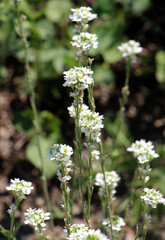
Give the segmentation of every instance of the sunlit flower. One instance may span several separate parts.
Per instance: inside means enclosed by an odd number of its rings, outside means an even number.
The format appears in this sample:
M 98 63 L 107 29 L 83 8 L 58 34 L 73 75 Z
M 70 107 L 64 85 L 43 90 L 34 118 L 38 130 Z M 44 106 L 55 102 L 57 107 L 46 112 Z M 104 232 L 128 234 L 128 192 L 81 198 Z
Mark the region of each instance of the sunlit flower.
M 24 180 L 21 180 L 18 178 L 13 179 L 15 180 L 11 179 L 10 182 L 11 182 L 10 186 L 6 187 L 6 189 L 13 192 L 13 193 L 19 200 L 20 202 L 23 198 L 24 199 L 27 197 L 24 195 L 28 195 L 30 194 L 32 189 L 33 189 L 32 184 L 31 182 L 28 182 Z
M 35 209 L 29 208 L 25 214 L 24 212 L 25 218 L 25 219 L 24 223 L 27 224 L 32 225 L 34 226 L 36 231 L 37 231 L 42 235 L 44 230 L 45 230 L 46 225 L 44 221 L 49 220 L 50 218 L 50 213 L 48 212 L 44 213 L 43 209 Z
M 108 240 L 108 239 L 104 234 L 100 233 L 102 232 L 98 229 L 99 230 L 89 229 L 83 224 L 73 224 L 75 225 L 71 226 L 70 231 L 71 229 L 71 233 L 67 238 L 67 240 Z
M 100 156 L 100 152 L 96 150 L 93 150 L 91 153 L 93 161 L 94 160 L 99 160 Z
M 89 87 L 87 86 L 93 83 L 93 79 L 92 77 L 93 71 L 90 69 L 86 67 L 73 67 L 75 68 L 71 68 L 69 71 L 65 71 L 64 74 L 65 83 L 62 85 L 65 87 L 67 86 L 77 90 L 80 91 L 84 90 L 85 89 Z
M 73 154 L 73 150 L 72 147 L 69 146 L 65 144 L 64 145 L 62 144 L 54 144 L 52 147 L 51 146 L 47 152 L 48 154 L 48 158 L 51 158 L 49 159 L 53 161 L 59 166 L 63 165 L 67 166 L 70 166 L 72 162 L 70 159 L 71 155 Z
M 96 18 L 97 18 L 97 14 L 93 14 L 89 11 L 93 10 L 89 7 L 79 7 L 81 8 L 71 9 L 72 13 L 69 17 L 70 17 L 70 19 L 74 22 L 82 24 L 80 25 L 85 25 L 90 21 Z
M 114 171 L 107 172 L 106 170 L 105 174 L 106 180 L 107 185 L 111 187 L 112 188 L 116 188 L 120 179 L 119 175 Z M 95 185 L 103 188 L 105 187 L 105 185 L 103 173 L 97 173 L 95 179 Z
M 88 51 L 92 48 L 96 49 L 98 46 L 97 38 L 96 34 L 91 34 L 87 32 L 83 32 L 78 35 L 73 36 L 71 44 L 77 49 L 77 56 L 81 56 L 83 52 L 84 53 L 87 54 Z
M 124 222 L 123 218 L 122 218 L 118 216 L 114 216 L 111 220 L 112 222 L 112 230 L 115 231 L 119 232 L 121 231 L 123 226 L 125 226 L 125 222 Z M 107 230 L 108 231 L 111 225 L 110 223 L 110 219 L 108 217 L 107 219 L 103 219 L 102 225 L 103 223 L 104 227 L 105 225 Z
M 149 162 L 155 158 L 159 157 L 159 155 L 153 150 L 154 146 L 152 142 L 150 141 L 147 142 L 143 139 L 139 140 L 141 141 L 137 140 L 136 139 L 135 143 L 132 143 L 131 147 L 127 148 L 127 151 L 132 152 L 133 152 L 134 157 L 137 157 L 140 164 L 143 164 Z
M 145 195 L 141 196 L 141 199 L 144 200 L 144 201 L 146 205 L 150 205 L 153 207 L 151 208 L 156 208 L 159 203 L 163 203 L 165 206 L 165 199 L 164 199 L 162 194 L 158 191 L 157 191 L 154 189 L 144 188 Z
M 54 144 L 52 147 L 51 146 L 47 152 L 48 154 L 48 158 L 54 162 L 57 165 L 58 169 L 57 174 L 58 178 L 61 182 L 66 183 L 66 181 L 70 180 L 71 178 L 71 176 L 69 176 L 69 173 L 71 169 L 70 167 L 72 163 L 71 159 L 70 158 L 73 153 L 73 148 L 65 144 Z

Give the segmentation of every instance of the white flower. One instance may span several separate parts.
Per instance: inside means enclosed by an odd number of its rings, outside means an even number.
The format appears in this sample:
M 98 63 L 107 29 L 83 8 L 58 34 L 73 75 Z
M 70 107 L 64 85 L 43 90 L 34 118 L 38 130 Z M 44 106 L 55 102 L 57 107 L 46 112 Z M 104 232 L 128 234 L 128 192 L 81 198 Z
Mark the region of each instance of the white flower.
M 10 217 L 17 208 L 15 205 L 16 204 L 11 204 L 8 210 L 6 211 L 9 213 Z
M 145 183 L 149 181 L 150 177 L 149 176 L 145 176 L 144 181 Z
M 61 182 L 66 183 L 66 181 L 70 180 L 71 178 L 71 176 L 69 176 L 69 171 L 71 170 L 69 166 L 71 166 L 72 162 L 70 159 L 70 158 L 73 153 L 73 148 L 65 144 L 64 145 L 60 144 L 54 144 L 52 147 L 51 146 L 47 152 L 48 154 L 48 158 L 53 161 L 57 165 L 59 169 L 58 168 L 57 174 L 58 178 Z
M 120 179 L 119 175 L 114 171 L 107 172 L 106 170 L 105 175 L 107 185 L 111 187 L 111 189 L 112 189 L 116 188 Z M 105 185 L 103 173 L 97 173 L 95 179 L 95 185 L 100 187 L 103 188 L 105 187 Z
M 30 194 L 32 189 L 34 188 L 31 185 L 33 184 L 30 182 L 28 182 L 24 180 L 21 180 L 18 178 L 13 179 L 15 180 L 11 179 L 10 181 L 11 183 L 9 187 L 6 187 L 6 189 L 13 192 L 13 194 L 17 196 L 20 202 L 21 200 L 26 198 L 25 195 L 29 195 Z
M 101 233 L 100 229 L 94 230 L 95 229 L 90 229 L 88 232 L 86 237 L 85 240 L 89 240 L 87 239 L 91 240 L 89 239 L 94 240 L 108 240 L 108 239 L 105 235 Z
M 70 117 L 71 117 L 75 118 L 76 116 L 75 108 L 72 104 L 71 106 L 67 108 L 69 112 Z M 82 112 L 88 110 L 89 108 L 87 105 L 83 104 L 82 103 L 81 108 L 79 104 L 79 107 Z
M 121 231 L 123 226 L 125 226 L 125 222 L 124 222 L 123 218 L 122 218 L 118 216 L 115 216 L 111 219 L 112 223 L 112 229 L 113 231 L 117 231 L 117 232 Z M 107 219 L 103 219 L 102 225 L 103 223 L 104 227 L 105 225 L 107 230 L 108 231 L 111 225 L 110 223 L 110 219 L 108 217 Z
M 106 183 L 109 188 L 111 196 L 111 200 L 114 200 L 115 199 L 114 195 L 116 194 L 116 190 L 115 189 L 117 186 L 120 179 L 119 175 L 114 171 L 108 172 L 106 171 L 105 173 Z M 103 173 L 97 173 L 95 179 L 95 185 L 100 187 L 99 191 L 98 193 L 101 198 L 105 193 L 105 184 L 104 177 Z
M 88 110 L 82 110 L 80 113 L 80 118 L 79 122 L 81 130 L 90 141 L 90 139 L 97 142 L 101 141 L 100 140 L 101 130 L 104 126 L 102 123 L 103 116 L 101 114 L 99 117 L 99 113 L 94 112 L 94 114 L 91 110 L 87 109 Z
M 82 105 L 80 108 L 80 116 L 79 123 L 81 130 L 81 132 L 85 134 L 85 136 L 89 139 L 87 140 L 92 140 L 98 142 L 100 141 L 101 130 L 104 126 L 102 123 L 103 116 L 101 114 L 99 117 L 99 113 L 94 112 L 94 114 L 89 108 L 89 107 L 84 104 L 82 104 Z M 76 111 L 74 106 L 72 104 L 72 106 L 68 108 L 70 116 L 75 118 L 76 116 Z M 88 147 L 90 146 L 85 145 Z M 90 147 L 92 147 L 91 145 Z
M 144 200 L 144 201 L 146 205 L 150 205 L 153 207 L 151 208 L 156 208 L 158 203 L 163 203 L 165 206 L 165 199 L 164 199 L 162 194 L 158 191 L 157 191 L 154 189 L 144 188 L 145 195 L 140 197 L 142 198 L 140 199 Z
M 92 77 L 93 71 L 90 69 L 86 67 L 73 67 L 75 68 L 71 68 L 69 71 L 65 71 L 64 74 L 65 83 L 62 85 L 65 87 L 67 86 L 77 90 L 80 91 L 84 90 L 85 89 L 89 87 L 87 86 L 93 83 L 93 79 Z
M 140 164 L 145 164 L 143 163 L 149 162 L 155 158 L 159 157 L 159 155 L 153 150 L 154 146 L 152 142 L 150 141 L 147 142 L 143 139 L 139 140 L 141 141 L 136 140 L 135 143 L 132 143 L 131 147 L 127 148 L 127 151 L 132 152 L 133 152 L 134 157 L 137 157 Z
M 100 156 L 99 158 L 100 155 L 100 152 L 96 150 L 93 150 L 91 153 L 93 161 L 94 160 L 99 160 Z
M 108 238 L 103 234 L 101 232 L 98 228 L 98 230 L 90 229 L 83 224 L 75 224 L 71 226 L 70 231 L 71 229 L 71 233 L 67 238 L 67 240 L 108 240 Z
M 64 145 L 62 144 L 54 144 L 52 147 L 51 146 L 47 152 L 48 154 L 48 158 L 51 158 L 49 159 L 53 161 L 59 166 L 63 165 L 66 166 L 70 166 L 72 162 L 70 159 L 70 157 L 73 153 L 73 151 L 72 147 L 69 146 L 65 144 Z
M 77 49 L 77 55 L 80 56 L 84 52 L 86 55 L 88 51 L 92 48 L 96 49 L 98 46 L 97 38 L 96 34 L 91 34 L 87 32 L 83 32 L 78 35 L 73 36 L 71 44 Z
M 133 40 L 129 40 L 128 42 L 124 43 L 119 46 L 118 45 L 118 50 L 121 52 L 123 57 L 131 57 L 132 59 L 132 56 L 134 60 L 136 58 L 134 58 L 136 54 L 140 53 L 143 49 L 140 45 L 140 43 Z
M 80 23 L 81 25 L 85 25 L 90 21 L 96 18 L 97 18 L 97 14 L 93 14 L 89 11 L 93 10 L 89 7 L 79 7 L 81 8 L 71 9 L 72 13 L 69 17 L 70 17 L 70 19 L 74 22 Z
M 50 213 L 48 212 L 44 213 L 43 209 L 35 209 L 29 208 L 25 214 L 24 212 L 25 218 L 24 224 L 25 222 L 25 224 L 29 224 L 34 226 L 36 231 L 37 231 L 42 235 L 46 225 L 44 222 L 45 221 L 50 219 Z

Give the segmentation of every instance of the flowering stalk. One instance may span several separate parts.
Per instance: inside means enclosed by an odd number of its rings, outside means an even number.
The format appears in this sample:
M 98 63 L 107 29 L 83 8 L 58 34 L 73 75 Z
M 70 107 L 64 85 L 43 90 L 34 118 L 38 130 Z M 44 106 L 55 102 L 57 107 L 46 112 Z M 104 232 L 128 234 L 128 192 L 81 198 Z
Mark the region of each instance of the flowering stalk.
M 48 192 L 47 179 L 45 174 L 45 170 L 44 161 L 41 150 L 40 135 L 40 127 L 39 123 L 38 118 L 36 103 L 34 87 L 33 86 L 30 75 L 30 67 L 28 59 L 28 55 L 29 45 L 25 34 L 23 30 L 22 22 L 18 6 L 19 2 L 18 4 L 17 0 L 16 0 L 14 1 L 15 5 L 15 10 L 18 22 L 18 26 L 20 30 L 21 31 L 17 30 L 17 25 L 16 28 L 16 32 L 22 39 L 24 44 L 25 56 L 25 61 L 26 75 L 28 82 L 28 86 L 31 94 L 30 101 L 34 119 L 33 124 L 35 128 L 36 134 L 37 146 L 40 162 L 41 166 L 41 170 L 42 174 L 41 179 L 42 185 L 46 200 L 47 208 L 49 212 L 52 212 L 51 203 L 50 205 L 50 200 Z M 51 218 L 50 221 L 52 229 L 54 228 L 53 218 Z
M 76 151 L 76 157 L 77 155 L 76 161 L 76 165 L 79 166 L 80 176 L 79 186 L 80 188 L 80 192 L 82 203 L 82 208 L 85 219 L 89 227 L 90 227 L 89 219 L 88 216 L 86 208 L 86 203 L 84 197 L 83 184 L 84 186 L 83 181 L 84 177 L 83 176 L 83 167 L 82 150 L 81 135 L 82 135 L 80 127 L 80 115 L 82 103 L 81 105 L 80 100 L 80 96 L 78 95 L 76 99 L 76 106 L 75 110 L 76 114 L 75 127 L 76 145 L 75 143 Z
M 115 138 L 113 142 L 112 149 L 112 151 L 114 151 L 116 147 L 118 137 L 120 132 L 124 117 L 125 106 L 126 100 L 129 94 L 129 81 L 131 66 L 131 59 L 129 56 L 127 59 L 126 70 L 126 74 L 124 87 L 122 89 L 122 96 L 120 100 L 120 104 L 119 117 L 119 122 L 116 133 Z M 112 164 L 113 165 L 114 165 L 113 161 Z
M 104 157 L 102 144 L 100 140 L 99 146 L 99 150 L 101 154 L 101 158 L 100 156 L 101 162 L 102 172 L 104 177 L 105 191 L 105 193 L 107 202 L 108 218 L 109 216 L 110 225 L 111 239 L 113 240 L 113 235 L 112 220 L 111 208 L 110 203 L 110 195 L 107 184 L 106 180 L 105 169 L 105 162 L 104 164 L 105 160 Z
M 64 205 L 63 205 L 66 215 L 65 223 L 67 231 L 68 237 L 70 234 L 71 216 L 70 203 L 70 199 L 69 194 L 70 190 L 68 186 L 67 185 L 67 180 L 68 182 L 71 178 L 71 175 L 70 177 L 69 173 L 71 169 L 72 162 L 70 158 L 73 153 L 73 151 L 72 147 L 69 146 L 64 144 L 65 145 L 59 144 L 54 144 L 53 146 L 49 148 L 48 153 L 48 157 L 56 164 L 58 168 L 57 175 L 61 183 L 61 189 L 63 193 L 64 199 Z
M 74 103 L 73 103 L 75 114 L 75 136 L 76 160 L 75 169 L 77 164 L 78 168 L 79 166 L 80 178 L 79 185 L 80 189 L 80 193 L 82 201 L 82 207 L 85 219 L 90 229 L 90 204 L 93 190 L 92 181 L 92 159 L 91 150 L 89 146 L 89 159 L 87 160 L 88 170 L 88 197 L 87 204 L 84 198 L 83 189 L 83 166 L 82 151 L 82 147 L 81 138 L 82 132 L 84 132 L 90 144 L 91 143 L 90 138 L 88 132 L 88 136 L 84 131 L 88 128 L 84 124 L 82 127 L 82 117 L 81 113 L 82 111 L 83 95 L 83 91 L 89 87 L 93 83 L 92 72 L 88 65 L 88 61 L 87 54 L 90 48 L 97 48 L 98 44 L 97 40 L 97 36 L 94 34 L 90 34 L 87 30 L 88 26 L 88 22 L 96 18 L 98 16 L 90 12 L 92 8 L 86 7 L 83 7 L 75 9 L 71 9 L 72 13 L 69 18 L 74 22 L 76 22 L 76 26 L 74 31 L 76 34 L 72 39 L 71 43 L 74 48 L 75 46 L 77 56 L 76 60 L 77 60 L 78 67 L 75 67 L 67 72 L 64 72 L 66 82 L 63 86 L 69 86 L 74 90 L 71 94 L 74 98 Z
M 127 97 L 129 96 L 129 82 L 131 66 L 132 62 L 135 62 L 136 60 L 136 54 L 140 53 L 142 50 L 142 46 L 141 48 L 140 43 L 133 40 L 129 40 L 129 41 L 118 46 L 118 50 L 121 52 L 123 57 L 126 58 L 127 61 L 126 66 L 126 74 L 124 86 L 122 89 L 122 96 L 120 102 L 119 121 L 119 122 L 116 134 L 112 147 L 112 152 L 116 147 L 117 139 L 121 129 L 122 124 L 124 117 L 125 106 Z M 113 163 L 112 163 L 113 165 L 115 164 Z
M 9 235 L 8 240 L 12 240 L 14 238 L 15 232 L 14 222 L 16 209 L 18 208 L 19 202 L 17 197 L 15 200 L 15 202 L 14 206 L 15 206 L 12 211 L 11 215 L 10 230 L 10 234 Z
M 24 199 L 26 199 L 26 195 L 28 195 L 30 194 L 32 189 L 33 189 L 32 184 L 31 182 L 27 182 L 23 180 L 21 180 L 17 178 L 10 180 L 10 186 L 6 187 L 7 190 L 12 192 L 15 198 L 15 204 L 12 204 L 8 210 L 7 212 L 8 212 L 11 218 L 10 229 L 9 233 L 8 240 L 12 240 L 14 238 L 15 234 L 15 229 L 14 222 L 16 209 L 18 208 L 20 202 Z

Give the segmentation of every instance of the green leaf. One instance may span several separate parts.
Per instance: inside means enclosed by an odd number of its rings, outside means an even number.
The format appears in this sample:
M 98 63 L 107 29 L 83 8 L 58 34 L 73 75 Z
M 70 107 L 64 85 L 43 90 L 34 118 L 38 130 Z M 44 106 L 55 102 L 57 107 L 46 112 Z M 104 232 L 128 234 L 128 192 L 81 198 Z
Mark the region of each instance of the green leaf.
M 55 0 L 50 0 L 47 5 L 45 12 L 46 17 L 51 21 L 57 23 L 61 23 L 68 22 L 69 20 L 70 9 L 72 8 L 72 5 L 70 0 L 59 0 L 53 1 Z
M 39 35 L 41 39 L 52 39 L 54 36 L 55 29 L 52 23 L 46 19 L 42 19 L 38 21 L 35 26 Z
M 5 237 L 9 237 L 10 235 L 10 231 L 5 229 L 1 224 L 0 226 L 0 231 Z
M 139 15 L 150 7 L 151 3 L 151 1 L 149 0 L 137 0 L 139 1 L 135 0 L 134 1 L 130 0 L 133 2 L 131 2 L 132 8 L 132 13 L 135 15 Z
M 158 51 L 156 55 L 156 77 L 158 81 L 162 84 L 163 83 L 165 83 L 165 51 Z
M 112 71 L 110 70 L 108 65 L 104 64 L 102 65 L 95 65 L 94 70 L 94 79 L 96 83 L 104 83 L 109 85 L 113 82 L 114 78 L 114 75 Z
M 28 136 L 32 136 L 35 132 L 35 130 L 33 124 L 33 113 L 31 109 L 27 109 L 27 110 L 19 112 L 15 112 L 14 116 L 13 121 L 15 128 L 17 131 L 26 133 Z
M 57 136 L 54 134 L 52 134 L 49 138 L 41 137 L 40 138 L 41 151 L 43 159 L 43 163 L 45 171 L 46 177 L 49 178 L 53 177 L 56 174 L 57 168 L 55 164 L 47 158 L 47 152 L 50 146 L 52 146 L 57 140 Z M 37 145 L 37 140 L 35 136 L 30 142 L 27 147 L 26 150 L 26 155 L 27 157 L 30 161 L 35 167 L 40 169 L 41 171 L 41 161 L 40 159 L 38 150 Z
M 104 60 L 108 63 L 113 63 L 119 61 L 122 57 L 122 56 L 118 49 L 117 48 L 118 45 L 114 46 L 114 47 L 107 50 L 103 53 Z
M 31 6 L 26 0 L 22 1 L 21 0 L 20 9 L 29 19 L 33 20 L 34 18 L 33 8 Z

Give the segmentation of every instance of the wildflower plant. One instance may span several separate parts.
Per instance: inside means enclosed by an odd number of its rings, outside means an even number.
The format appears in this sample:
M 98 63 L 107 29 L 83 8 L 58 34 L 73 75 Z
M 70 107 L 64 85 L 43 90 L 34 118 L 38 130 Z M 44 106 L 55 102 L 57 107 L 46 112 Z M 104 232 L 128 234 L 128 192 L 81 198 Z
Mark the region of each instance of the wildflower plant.
M 122 53 L 123 58 L 127 59 L 126 60 L 126 73 L 124 85 L 122 88 L 122 95 L 120 101 L 120 109 L 118 119 L 119 117 L 119 121 L 117 129 L 115 138 L 112 145 L 112 151 L 114 151 L 115 150 L 117 141 L 121 128 L 124 121 L 124 117 L 125 107 L 126 101 L 129 95 L 129 81 L 131 70 L 132 63 L 136 61 L 137 59 L 136 55 L 140 53 L 143 49 L 140 44 L 140 43 L 133 40 L 129 40 L 129 41 L 118 46 L 118 50 Z M 112 167 L 114 165 L 113 161 L 112 163 Z
M 19 178 L 15 178 L 10 180 L 10 185 L 6 187 L 7 190 L 12 192 L 15 198 L 15 203 L 10 206 L 7 212 L 9 213 L 11 220 L 10 225 L 10 229 L 8 233 L 8 240 L 9 240 L 13 239 L 16 233 L 15 225 L 14 224 L 15 214 L 18 207 L 20 203 L 23 199 L 26 199 L 26 195 L 29 195 L 31 192 L 33 188 L 32 183 L 24 180 L 20 180 Z
M 102 124 L 103 116 L 98 115 L 100 114 L 95 111 L 95 107 L 93 95 L 92 91 L 93 89 L 93 84 L 92 73 L 91 67 L 93 59 L 88 59 L 87 55 L 90 49 L 98 47 L 97 36 L 86 31 L 88 26 L 88 22 L 96 18 L 96 15 L 90 13 L 91 8 L 84 8 L 77 9 L 72 9 L 73 14 L 70 17 L 71 20 L 76 23 L 77 35 L 73 36 L 71 43 L 76 49 L 77 55 L 77 59 L 78 67 L 75 67 L 68 71 L 64 73 L 64 77 L 66 81 L 63 86 L 70 86 L 73 91 L 71 95 L 74 99 L 72 106 L 69 109 L 70 115 L 74 117 L 75 121 L 75 166 L 79 169 L 80 175 L 80 179 L 79 183 L 82 202 L 82 206 L 84 215 L 89 228 L 90 228 L 90 204 L 93 191 L 93 180 L 92 178 L 93 174 L 92 169 L 93 169 L 92 165 L 94 160 L 100 159 L 102 163 L 101 165 L 104 172 L 103 154 L 103 150 L 101 144 L 101 130 L 103 127 L 103 122 Z M 82 134 L 85 134 L 86 140 L 84 143 L 88 150 L 89 156 L 86 160 L 88 171 L 88 192 L 87 203 L 84 198 L 83 179 L 83 161 L 82 152 L 83 148 L 82 141 Z M 87 87 L 88 93 L 88 99 L 91 109 L 83 104 L 83 99 L 84 91 Z M 108 198 L 107 194 L 108 208 L 110 214 L 110 208 Z M 81 72 L 75 72 L 75 70 L 81 70 Z M 98 144 L 99 149 L 97 149 L 96 144 Z M 104 173 L 104 179 L 105 177 L 105 171 Z M 106 192 L 108 195 L 108 190 Z
M 102 227 L 109 236 L 111 240 L 121 240 L 123 227 L 127 224 L 127 216 L 132 206 L 135 194 L 141 201 L 142 212 L 141 216 L 143 220 L 140 228 L 137 228 L 135 240 L 137 240 L 142 232 L 142 239 L 145 240 L 147 229 L 146 225 L 150 218 L 150 213 L 152 208 L 156 208 L 159 203 L 165 204 L 165 200 L 160 192 L 147 187 L 150 178 L 151 170 L 150 164 L 152 160 L 160 156 L 155 152 L 153 142 L 142 139 L 135 141 L 126 151 L 132 152 L 137 161 L 137 168 L 135 172 L 135 176 L 132 182 L 130 197 L 125 212 L 125 217 L 123 218 L 115 214 L 113 207 L 117 187 L 120 180 L 118 173 L 114 170 L 105 169 L 106 157 L 103 150 L 101 132 L 104 127 L 103 121 L 104 117 L 97 112 L 93 95 L 93 89 L 94 83 L 92 67 L 93 60 L 88 57 L 90 49 L 96 49 L 98 46 L 97 36 L 88 32 L 89 22 L 97 18 L 97 15 L 92 13 L 90 7 L 79 7 L 81 8 L 71 9 L 70 19 L 75 23 L 74 35 L 70 44 L 76 49 L 76 59 L 77 65 L 64 72 L 64 82 L 63 86 L 71 89 L 70 96 L 74 99 L 71 105 L 68 109 L 70 117 L 73 117 L 75 122 L 75 132 L 74 151 L 71 146 L 64 144 L 55 144 L 48 149 L 48 157 L 57 167 L 57 176 L 60 182 L 64 200 L 62 207 L 65 212 L 65 231 L 67 240 L 109 240 L 107 236 L 102 233 L 100 229 L 95 230 L 91 228 L 91 220 L 90 216 L 92 193 L 93 195 L 94 185 L 99 188 L 99 194 L 101 201 L 103 213 Z M 51 220 L 51 210 L 41 150 L 39 134 L 40 130 L 37 114 L 34 89 L 29 75 L 29 62 L 27 57 L 28 47 L 28 41 L 24 33 L 21 22 L 18 6 L 18 1 L 15 0 L 15 9 L 17 13 L 19 30 L 18 34 L 23 40 L 25 51 L 25 61 L 27 77 L 31 94 L 31 104 L 34 116 L 34 124 L 37 136 L 37 145 L 42 167 L 42 182 L 47 204 L 48 212 L 44 213 L 43 209 L 32 209 L 30 206 L 24 214 L 25 218 L 24 223 L 32 225 L 39 234 L 41 239 L 49 240 L 49 238 L 43 234 L 46 228 L 45 220 Z M 129 94 L 129 80 L 131 65 L 137 59 L 136 57 L 142 50 L 141 44 L 131 39 L 126 43 L 121 44 L 118 49 L 126 60 L 126 73 L 125 84 L 122 90 L 122 94 L 120 108 L 120 122 L 112 150 L 114 150 L 115 143 L 121 126 L 126 100 Z M 14 224 L 15 214 L 20 202 L 30 194 L 33 188 L 32 183 L 16 178 L 10 180 L 10 186 L 5 188 L 14 194 L 15 202 L 11 205 L 7 211 L 11 219 L 10 230 L 5 232 L 9 240 L 14 239 L 16 232 Z M 71 193 L 69 182 L 73 175 L 73 186 L 78 178 L 82 207 L 82 211 L 86 224 L 72 224 L 72 209 L 74 188 Z M 95 161 L 100 163 L 102 172 L 98 172 L 94 178 L 93 168 Z M 84 92 L 88 92 L 88 106 L 84 102 Z M 87 188 L 84 182 L 85 176 L 87 180 Z M 84 148 L 87 154 L 83 154 Z M 71 158 L 74 153 L 74 159 Z
M 65 222 L 68 235 L 70 234 L 71 215 L 70 203 L 70 199 L 69 194 L 70 190 L 68 186 L 67 185 L 67 180 L 68 182 L 71 178 L 71 175 L 70 177 L 69 173 L 71 169 L 72 162 L 70 158 L 73 153 L 73 148 L 65 144 L 54 144 L 53 146 L 49 148 L 48 152 L 48 156 L 52 162 L 53 161 L 56 164 L 58 168 L 57 175 L 61 183 L 61 187 L 64 197 L 64 207 L 66 215 L 66 217 Z

